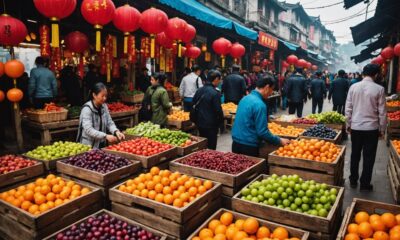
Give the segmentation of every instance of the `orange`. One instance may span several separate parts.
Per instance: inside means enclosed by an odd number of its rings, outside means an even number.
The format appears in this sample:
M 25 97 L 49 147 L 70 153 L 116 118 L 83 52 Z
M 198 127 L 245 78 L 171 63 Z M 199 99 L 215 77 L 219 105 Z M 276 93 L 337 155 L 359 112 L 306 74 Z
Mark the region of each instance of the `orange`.
M 203 184 L 204 187 L 208 190 L 212 188 L 213 187 L 213 183 L 209 180 L 205 180 Z
M 191 197 L 192 196 L 196 196 L 198 189 L 195 187 L 190 187 L 188 191 Z
M 14 204 L 14 206 L 19 208 L 21 206 L 22 202 L 22 201 L 18 199 L 14 199 L 11 203 L 13 206 Z
M 228 227 L 226 231 L 226 236 L 228 240 L 233 240 L 234 238 L 234 237 L 238 231 L 235 227 Z
M 41 186 L 42 183 L 44 179 L 42 178 L 38 178 L 38 180 L 37 178 L 35 182 L 36 186 Z
M 143 189 L 140 194 L 141 197 L 147 198 L 148 196 L 149 191 L 147 189 Z
M 67 191 L 69 190 L 63 190 L 59 195 L 60 198 L 64 200 L 68 198 L 70 194 L 71 193 Z
M 398 225 L 390 229 L 390 233 L 394 232 L 395 231 L 400 232 L 400 225 Z
M 280 240 L 283 240 L 288 238 L 289 237 L 289 233 L 288 232 L 285 228 L 281 227 L 276 227 L 278 228 L 274 229 L 273 234 L 272 232 L 271 238 L 276 238 Z
M 395 217 L 398 225 L 400 225 L 400 214 L 397 214 Z
M 58 206 L 62 204 L 63 204 L 63 200 L 59 199 L 56 199 L 54 203 L 56 208 Z
M 81 195 L 83 195 L 88 193 L 91 191 L 87 188 L 85 187 L 81 189 Z
M 46 200 L 45 196 L 41 195 L 43 194 L 37 194 L 39 195 L 35 195 L 34 198 L 35 203 L 39 205 L 43 204 Z
M 391 213 L 385 213 L 381 215 L 381 219 L 385 225 L 386 227 L 391 228 L 395 226 L 396 225 L 397 225 L 396 217 Z
M 75 184 L 72 188 L 72 190 L 79 190 L 80 191 L 81 190 L 81 186 L 76 184 L 76 186 Z
M 226 226 L 229 226 L 233 221 L 233 214 L 229 212 L 227 212 L 223 213 L 220 217 L 220 222 Z
M 136 196 L 140 196 L 141 192 L 142 191 L 140 191 L 136 189 L 137 190 L 135 190 L 131 193 Z
M 156 184 L 161 182 L 161 176 L 156 175 L 156 176 L 153 177 L 153 182 Z
M 267 227 L 263 226 L 261 227 L 257 230 L 257 232 L 256 237 L 259 238 L 269 238 L 271 234 L 269 229 Z
M 255 234 L 257 231 L 259 227 L 259 225 L 258 221 L 254 218 L 247 218 L 244 223 L 243 225 L 243 229 L 246 233 L 251 234 Z
M 148 181 L 152 180 L 153 176 L 151 173 L 147 173 L 146 175 L 145 173 L 145 177 L 146 181 Z
M 170 185 L 170 181 L 168 177 L 163 177 L 161 180 L 161 184 L 164 186 L 169 186 Z
M 162 203 L 164 202 L 164 195 L 160 193 L 158 193 L 155 198 L 155 201 Z
M 244 220 L 242 219 L 238 219 L 237 221 L 236 219 L 235 226 L 238 230 L 243 230 L 243 228 Z
M 382 231 L 376 231 L 373 235 L 373 239 L 376 240 L 388 240 L 390 239 L 388 234 L 386 232 Z
M 349 233 L 348 235 L 347 233 L 344 240 L 360 240 L 360 236 L 359 238 L 358 234 L 354 233 Z
M 23 195 L 24 199 L 28 201 L 32 201 L 33 200 L 34 192 L 31 190 L 26 190 Z
M 390 240 L 400 240 L 400 232 L 398 231 L 393 231 L 395 232 L 390 232 Z
M 56 179 L 56 176 L 54 174 L 50 174 L 45 178 L 48 180 Z
M 204 194 L 207 190 L 205 186 L 199 186 L 198 188 L 198 192 L 200 195 Z
M 195 237 L 190 240 L 202 240 L 198 237 Z
M 28 213 L 35 214 L 38 210 L 39 212 L 39 206 L 35 204 L 34 204 L 30 206 L 28 210 L 30 212 Z
M 363 238 L 368 238 L 372 236 L 373 232 L 373 230 L 370 224 L 371 223 L 365 222 L 363 222 L 359 224 L 358 229 L 358 235 Z
M 57 184 L 52 187 L 52 192 L 56 194 L 61 192 L 62 191 L 62 187 L 59 185 Z
M 172 191 L 171 187 L 167 186 L 166 185 L 163 189 L 163 193 L 164 195 L 169 194 L 173 193 L 172 192 Z
M 51 209 L 55 207 L 55 203 L 53 201 L 49 201 L 46 203 L 49 209 Z
M 149 190 L 153 190 L 154 189 L 156 184 L 152 181 L 148 181 L 147 183 L 146 181 L 146 188 Z
M 185 193 L 186 192 L 186 188 L 184 186 L 180 186 L 179 185 L 178 190 L 180 193 Z
M 162 174 L 161 172 L 160 170 L 160 175 L 163 177 L 168 178 L 171 174 L 171 172 L 170 171 L 166 169 L 167 170 L 162 170 Z
M 133 191 L 133 190 L 132 186 L 128 186 L 125 188 L 125 192 L 130 193 L 134 192 Z M 80 191 L 78 191 L 79 193 L 80 195 Z M 73 192 L 75 191 L 74 189 Z
M 164 203 L 169 205 L 173 204 L 174 199 L 173 198 L 171 194 L 166 194 L 164 197 Z
M 358 224 L 352 223 L 350 224 L 349 224 L 347 229 L 348 233 L 357 233 L 358 231 Z
M 174 180 L 172 180 L 170 184 L 170 186 L 172 190 L 176 190 L 179 186 L 178 182 Z
M 194 183 L 195 187 L 198 187 L 202 185 L 202 181 L 199 179 L 195 179 Z
M 214 240 L 226 240 L 226 236 L 223 234 L 216 234 L 213 239 Z
M 157 194 L 154 190 L 150 190 L 152 191 L 149 191 L 148 196 L 148 198 L 154 200 Z
M 381 219 L 376 219 L 372 221 L 370 221 L 371 227 L 372 227 L 374 231 L 385 231 L 386 227 L 384 223 Z
M 72 188 L 75 184 L 75 182 L 73 181 L 68 181 L 66 186 L 71 187 Z
M 126 192 L 126 186 L 124 185 L 120 185 L 118 188 L 119 191 Z
M 23 192 L 27 189 L 26 188 L 23 184 L 21 187 L 20 185 L 17 189 L 18 192 Z
M 2 194 L 1 192 L 0 198 L 4 200 L 6 200 L 6 199 L 8 196 L 8 192 L 3 192 Z
M 163 191 L 163 187 L 164 187 L 162 184 L 158 183 L 154 186 L 156 187 L 154 188 L 157 193 L 161 193 Z
M 34 190 L 36 186 L 35 183 L 29 183 L 29 185 L 28 183 L 26 187 L 28 190 L 32 190 L 33 191 Z
M 26 211 L 28 211 L 28 210 L 32 204 L 30 201 L 23 201 L 21 205 L 21 208 Z
M 227 229 L 227 226 L 226 226 L 222 224 L 218 225 L 215 229 L 214 233 L 217 234 L 225 234 Z
M 40 212 L 44 212 L 48 210 L 49 210 L 49 209 L 46 203 L 44 203 L 40 205 L 39 208 Z
M 201 240 L 208 238 L 208 237 L 212 238 L 214 236 L 213 232 L 209 229 L 204 228 L 200 231 L 199 235 L 200 239 L 203 239 Z
M 375 220 L 381 220 L 381 219 L 380 215 L 376 214 L 372 214 L 369 218 L 369 222 L 371 223 Z
M 358 225 L 359 224 L 363 222 L 368 222 L 369 220 L 369 214 L 367 212 L 361 211 L 362 212 L 358 212 L 355 217 L 355 221 Z
M 153 167 L 150 169 L 150 173 L 153 175 L 158 175 L 160 173 L 160 169 L 157 167 Z
M 173 206 L 174 206 L 179 208 L 183 206 L 183 203 L 181 199 L 177 198 L 173 201 Z
M 182 193 L 179 198 L 183 201 L 181 202 L 185 202 L 189 201 L 190 195 L 187 193 Z
M 53 192 L 49 192 L 46 196 L 46 200 L 49 201 L 54 201 L 56 197 L 56 196 Z
M 248 234 L 246 232 L 242 231 L 238 231 L 234 236 L 233 240 L 243 240 L 243 239 L 248 237 Z
M 146 188 L 146 185 L 145 184 L 141 182 L 141 183 L 138 184 L 137 187 L 138 190 L 141 191 Z
M 179 197 L 181 193 L 179 191 L 175 190 L 172 195 L 173 195 L 174 199 L 180 198 Z
M 215 232 L 216 227 L 222 223 L 218 220 L 216 219 L 214 219 L 210 221 L 208 225 L 208 228 L 214 232 Z

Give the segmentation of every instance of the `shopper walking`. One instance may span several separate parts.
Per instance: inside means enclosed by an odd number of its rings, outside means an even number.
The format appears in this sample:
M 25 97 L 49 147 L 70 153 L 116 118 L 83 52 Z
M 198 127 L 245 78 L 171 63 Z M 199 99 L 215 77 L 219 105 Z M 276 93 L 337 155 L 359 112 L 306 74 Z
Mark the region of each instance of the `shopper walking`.
M 379 66 L 374 64 L 368 64 L 363 68 L 364 79 L 350 88 L 346 103 L 346 109 L 347 129 L 351 134 L 352 147 L 351 160 L 351 167 L 350 184 L 353 188 L 357 187 L 358 179 L 360 182 L 360 190 L 365 191 L 372 191 L 373 187 L 371 181 L 378 143 L 378 138 L 384 134 L 386 126 L 385 89 L 374 82 L 378 78 L 380 71 Z M 361 178 L 359 179 L 359 164 L 361 157 L 361 151 L 363 154 L 363 168 Z
M 256 89 L 254 90 L 240 101 L 232 131 L 232 137 L 233 141 L 232 146 L 232 152 L 252 156 L 258 157 L 259 153 L 259 148 L 262 140 L 266 141 L 271 144 L 278 145 L 285 145 L 290 141 L 288 140 L 274 135 L 268 130 L 267 112 L 267 108 L 264 101 L 273 93 L 273 83 L 272 76 L 267 75 L 256 81 Z
M 307 94 L 308 90 L 306 80 L 302 74 L 303 74 L 303 69 L 301 68 L 296 68 L 296 72 L 289 77 L 286 83 L 285 91 L 287 95 L 289 110 L 289 114 L 293 114 L 297 113 L 297 117 L 301 118 L 302 116 L 303 108 L 304 104 L 307 100 Z
M 346 74 L 344 70 L 339 70 L 337 78 L 330 84 L 330 89 L 328 99 L 333 101 L 333 111 L 337 111 L 339 113 L 344 115 L 345 110 L 344 109 L 346 101 L 347 94 L 349 89 L 349 84 L 346 78 L 345 77 Z
M 192 69 L 192 72 L 188 74 L 182 79 L 179 89 L 180 96 L 184 99 L 183 100 L 184 111 L 188 112 L 191 111 L 193 102 L 193 98 L 196 92 L 199 88 L 203 86 L 202 80 L 200 76 L 202 70 L 201 69 L 198 65 L 194 65 Z
M 215 150 L 217 145 L 217 137 L 219 128 L 223 133 L 224 129 L 223 123 L 224 119 L 221 103 L 221 94 L 216 88 L 219 84 L 221 80 L 221 73 L 216 70 L 210 70 L 208 74 L 207 79 L 204 86 L 199 89 L 196 93 L 193 98 L 193 109 L 190 114 L 190 118 L 195 123 L 198 128 L 200 136 L 207 138 L 208 142 L 208 148 Z
M 36 109 L 42 109 L 46 103 L 52 102 L 57 95 L 58 89 L 57 82 L 54 73 L 44 66 L 45 62 L 44 57 L 36 57 L 35 63 L 37 67 L 31 70 L 30 75 L 28 90 L 28 94 L 31 101 Z
M 228 75 L 228 76 L 224 78 L 222 86 L 222 92 L 224 95 L 225 101 L 226 103 L 231 102 L 237 105 L 242 98 L 246 95 L 246 82 L 243 76 L 241 76 L 239 72 L 241 67 L 237 65 L 233 65 L 232 68 L 232 73 Z
M 315 115 L 316 111 L 318 105 L 318 113 L 321 113 L 323 108 L 323 101 L 325 97 L 326 99 L 326 86 L 324 80 L 322 80 L 322 73 L 319 71 L 315 73 L 315 78 L 311 80 L 310 87 L 310 92 L 312 100 L 312 113 Z

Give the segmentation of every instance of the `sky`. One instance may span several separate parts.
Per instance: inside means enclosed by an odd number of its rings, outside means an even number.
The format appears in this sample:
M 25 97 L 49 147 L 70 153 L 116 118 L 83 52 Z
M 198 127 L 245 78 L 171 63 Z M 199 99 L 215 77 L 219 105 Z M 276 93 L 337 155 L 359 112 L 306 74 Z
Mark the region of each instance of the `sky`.
M 352 41 L 352 39 L 350 27 L 354 26 L 364 21 L 365 21 L 365 16 L 367 4 L 360 3 L 347 10 L 343 7 L 344 5 L 343 0 L 286 0 L 287 3 L 296 3 L 300 2 L 304 7 L 306 12 L 311 16 L 320 16 L 321 21 L 325 25 L 328 30 L 333 30 L 338 43 L 342 44 L 347 43 Z M 370 0 L 371 3 L 368 8 L 368 18 L 372 17 L 377 4 L 378 0 Z M 335 5 L 328 8 L 329 5 Z M 316 9 L 310 9 L 312 8 L 318 8 Z M 336 5 L 336 3 L 341 3 Z

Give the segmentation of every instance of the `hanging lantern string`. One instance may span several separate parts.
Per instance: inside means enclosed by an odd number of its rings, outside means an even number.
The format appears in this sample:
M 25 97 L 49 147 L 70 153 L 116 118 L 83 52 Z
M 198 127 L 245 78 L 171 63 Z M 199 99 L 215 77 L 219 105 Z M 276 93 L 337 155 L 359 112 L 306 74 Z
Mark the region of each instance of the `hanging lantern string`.
M 5 0 L 3 0 L 3 7 L 4 13 L 6 13 L 6 9 Z

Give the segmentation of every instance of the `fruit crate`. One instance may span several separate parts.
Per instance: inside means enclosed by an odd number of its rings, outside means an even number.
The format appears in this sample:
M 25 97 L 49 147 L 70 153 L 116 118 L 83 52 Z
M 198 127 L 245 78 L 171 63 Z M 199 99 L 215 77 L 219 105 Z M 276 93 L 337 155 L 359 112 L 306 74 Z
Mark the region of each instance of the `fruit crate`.
M 131 103 L 141 103 L 143 101 L 144 97 L 144 93 L 140 93 L 142 94 L 136 94 L 132 96 L 133 95 L 121 95 L 121 100 L 122 102 Z
M 287 210 L 276 207 L 241 199 L 241 192 L 237 193 L 232 199 L 232 210 L 253 216 L 283 224 L 302 229 L 310 232 L 310 239 L 321 240 L 330 240 L 335 238 L 340 224 L 344 194 L 344 188 L 328 185 L 328 188 L 333 188 L 337 189 L 338 193 L 336 201 L 326 218 Z M 254 181 L 260 181 L 270 176 L 267 175 L 261 175 L 246 186 L 250 186 Z
M 53 172 L 54 171 L 56 171 L 57 167 L 57 162 L 60 161 L 65 160 L 73 156 L 64 157 L 51 160 L 47 160 L 39 159 L 27 156 L 28 155 L 23 154 L 22 156 L 26 158 L 27 158 L 43 163 L 45 170 Z M 72 155 L 75 156 L 77 156 L 76 155 Z M 80 154 L 76 154 L 78 155 Z
M 194 152 L 207 148 L 207 139 L 205 138 L 195 136 L 191 136 L 191 140 L 196 142 L 190 145 L 185 147 L 182 147 L 178 146 L 177 148 L 179 157 L 180 156 L 185 156 Z
M 213 182 L 213 187 L 201 196 L 196 199 L 185 207 L 179 208 L 158 202 L 150 199 L 132 195 L 118 190 L 119 185 L 110 190 L 110 198 L 112 202 L 112 211 L 128 218 L 159 230 L 174 238 L 185 239 L 204 221 L 213 213 L 220 208 L 221 184 L 219 183 Z
M 376 214 L 381 214 L 387 212 L 393 213 L 395 215 L 400 213 L 400 206 L 374 201 L 356 198 L 354 198 L 350 206 L 346 209 L 340 229 L 337 236 L 336 240 L 344 240 L 347 232 L 347 228 L 350 223 L 352 223 L 357 212 L 362 211 L 366 211 L 369 215 Z
M 208 169 L 190 166 L 178 162 L 188 157 L 193 154 L 188 155 L 188 156 L 171 161 L 169 166 L 171 171 L 177 171 L 191 176 L 198 177 L 211 180 L 222 184 L 222 191 L 223 195 L 231 197 L 239 191 L 245 185 L 260 174 L 266 170 L 266 160 L 264 159 L 247 156 L 246 157 L 253 160 L 257 162 L 256 164 L 242 172 L 235 175 L 231 174 Z
M 342 186 L 344 182 L 344 171 L 345 155 L 346 147 L 341 145 L 341 150 L 336 160 L 332 163 L 328 163 L 309 160 L 298 158 L 286 157 L 275 155 L 273 151 L 268 158 L 269 174 L 285 175 L 296 174 L 306 180 L 315 180 L 319 182 L 328 184 L 333 185 Z
M 101 205 L 99 202 L 101 199 L 101 194 L 99 189 L 93 188 L 79 181 L 75 181 L 83 187 L 90 188 L 91 192 L 78 197 L 39 215 L 33 215 L 26 211 L 16 207 L 0 199 L 0 236 L 5 239 L 22 240 L 39 240 L 59 230 L 80 219 L 101 209 Z M 10 189 L 17 188 L 20 184 L 7 188 L 5 191 Z
M 400 128 L 400 120 L 392 120 L 388 118 L 387 120 L 388 126 L 388 128 L 398 128 L 396 129 Z
M 180 120 L 172 120 L 168 119 L 168 121 L 167 125 L 174 128 L 181 130 L 186 130 L 192 126 L 194 124 L 189 120 L 182 121 Z
M 103 148 L 102 150 L 108 153 L 121 156 L 130 160 L 136 160 L 141 162 L 143 168 L 144 168 L 148 169 L 152 167 L 160 164 L 163 162 L 168 161 L 168 160 L 176 157 L 178 153 L 178 149 L 175 147 L 172 148 L 157 154 L 150 156 L 145 156 L 118 151 L 110 150 Z
M 0 188 L 20 182 L 36 177 L 43 174 L 44 172 L 44 167 L 42 162 L 37 161 L 37 162 L 38 163 L 33 166 L 28 167 L 18 170 L 11 172 L 6 173 L 4 174 L 0 174 Z
M 260 227 L 263 226 L 268 227 L 272 232 L 272 229 L 274 229 L 278 227 L 283 227 L 288 231 L 290 235 L 289 236 L 294 238 L 294 237 L 299 239 L 301 240 L 305 240 L 309 239 L 309 232 L 300 229 L 287 226 L 276 223 L 258 218 L 255 219 L 260 223 Z M 251 216 L 247 215 L 233 211 L 228 210 L 223 208 L 221 208 L 202 224 L 188 239 L 192 239 L 197 236 L 198 236 L 200 231 L 204 228 L 207 228 L 209 223 L 214 219 L 220 219 L 221 215 L 226 212 L 227 212 L 231 213 L 234 217 L 235 220 L 240 219 L 246 219 L 250 217 Z
M 387 112 L 392 112 L 399 111 L 400 110 L 400 106 L 388 106 L 386 105 Z
M 299 128 L 302 128 L 306 129 L 314 126 L 317 124 L 311 124 L 299 123 L 287 122 L 281 121 L 274 120 L 270 121 L 280 125 L 284 127 L 291 126 Z
M 121 220 L 133 226 L 138 226 L 147 231 L 154 234 L 156 236 L 160 237 L 160 240 L 165 240 L 167 239 L 166 235 L 152 228 L 148 227 L 145 226 L 139 223 L 129 219 L 110 211 L 103 209 L 99 211 L 80 220 L 72 224 L 53 234 L 45 238 L 44 240 L 56 240 L 58 234 L 63 232 L 67 230 L 73 225 L 78 225 L 86 221 L 88 218 L 97 216 L 101 214 L 107 214 L 119 220 Z
M 316 137 L 312 137 L 300 135 L 299 138 L 304 139 L 314 139 L 323 140 L 329 142 L 335 143 L 336 144 L 340 144 L 342 141 L 342 130 L 339 130 L 335 129 L 335 130 L 337 134 L 335 138 L 333 139 L 324 138 Z
M 138 114 L 139 110 L 138 109 L 134 109 L 134 110 L 119 112 L 110 113 L 110 114 L 112 118 L 125 117 L 131 116 L 137 114 Z
M 397 203 L 400 203 L 400 165 L 399 156 L 397 152 L 393 152 L 392 148 L 393 146 L 391 142 L 391 150 L 389 154 L 389 159 L 387 168 L 387 172 L 389 177 L 390 186 L 392 191 L 394 201 Z
M 64 109 L 63 110 L 55 112 L 35 111 L 28 111 L 26 112 L 29 120 L 36 122 L 43 123 L 55 122 L 62 121 L 66 120 L 68 116 L 68 110 Z

